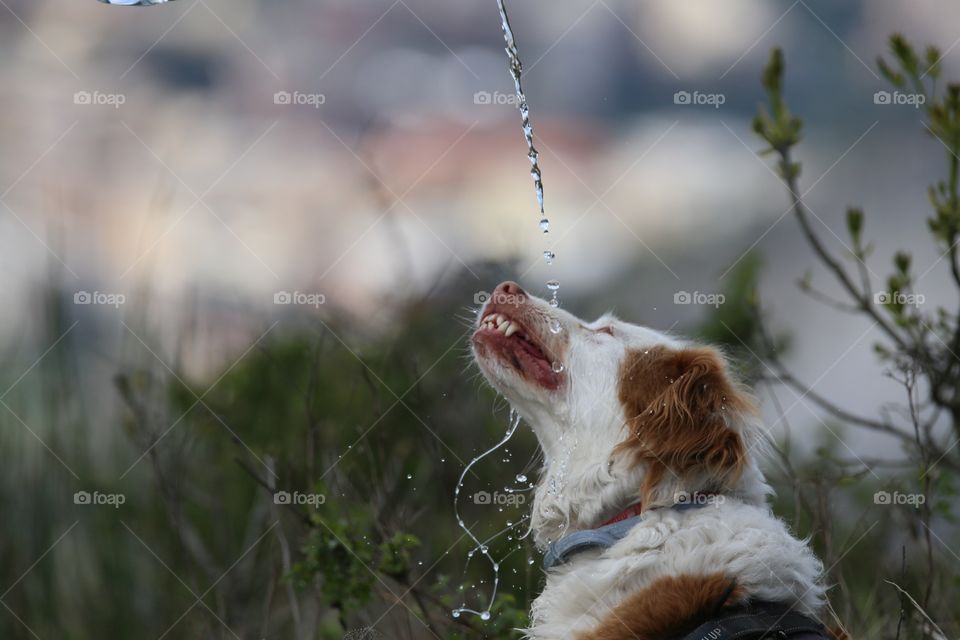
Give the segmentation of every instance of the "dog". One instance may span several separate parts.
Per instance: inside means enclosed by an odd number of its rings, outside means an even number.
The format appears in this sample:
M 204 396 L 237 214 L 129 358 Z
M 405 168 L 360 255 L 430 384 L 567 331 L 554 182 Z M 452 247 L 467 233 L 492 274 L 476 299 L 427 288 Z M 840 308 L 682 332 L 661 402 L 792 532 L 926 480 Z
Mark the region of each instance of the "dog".
M 536 546 L 547 553 L 545 586 L 532 605 L 526 637 L 538 640 L 658 640 L 687 637 L 714 640 L 730 637 L 824 638 L 817 618 L 824 603 L 823 566 L 806 543 L 794 537 L 766 504 L 773 492 L 758 467 L 763 451 L 762 424 L 752 396 L 736 381 L 722 352 L 606 315 L 591 323 L 529 295 L 515 282 L 500 283 L 478 313 L 471 344 L 474 359 L 487 380 L 534 429 L 544 456 L 544 467 L 534 494 L 530 524 Z M 753 636 L 743 629 L 751 625 L 760 630 Z

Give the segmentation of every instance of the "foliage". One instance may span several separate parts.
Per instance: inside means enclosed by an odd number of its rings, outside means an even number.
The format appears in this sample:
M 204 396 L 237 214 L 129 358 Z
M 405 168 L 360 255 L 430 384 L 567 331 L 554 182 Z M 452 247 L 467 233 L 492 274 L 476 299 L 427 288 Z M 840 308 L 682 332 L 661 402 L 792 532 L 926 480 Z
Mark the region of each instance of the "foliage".
M 847 425 L 897 439 L 904 450 L 904 459 L 883 461 L 845 460 L 835 446 L 819 450 L 819 462 L 806 472 L 792 468 L 787 451 L 780 450 L 786 478 L 793 490 L 795 509 L 804 514 L 839 589 L 830 600 L 844 622 L 858 631 L 870 629 L 864 609 L 899 612 L 894 624 L 899 631 L 935 636 L 931 621 L 957 629 L 955 603 L 956 573 L 937 566 L 936 553 L 952 551 L 934 530 L 948 536 L 944 525 L 954 520 L 956 474 L 960 464 L 954 444 L 960 433 L 960 323 L 960 314 L 938 305 L 932 313 L 925 312 L 911 253 L 902 249 L 891 256 L 892 267 L 883 285 L 875 287 L 867 261 L 873 248 L 864 238 L 867 216 L 861 208 L 848 208 L 845 215 L 849 241 L 841 259 L 824 242 L 799 193 L 800 164 L 792 160 L 793 149 L 801 140 L 802 121 L 790 113 L 783 95 L 785 67 L 783 52 L 774 49 L 762 78 L 770 108 L 761 106 L 752 127 L 769 146 L 766 152 L 773 154 L 805 240 L 845 294 L 840 301 L 815 288 L 809 276 L 800 281 L 800 290 L 841 311 L 864 317 L 878 328 L 884 340 L 874 346 L 886 373 L 904 388 L 903 407 L 880 420 L 859 416 L 826 400 L 791 375 L 782 364 L 778 346 L 769 341 L 759 357 L 774 372 L 772 378 L 795 388 L 838 421 L 831 431 Z M 944 95 L 938 95 L 940 51 L 928 46 L 921 57 L 904 37 L 896 34 L 889 39 L 893 61 L 879 60 L 880 73 L 898 90 L 913 90 L 913 100 L 925 106 L 924 129 L 946 149 L 947 177 L 932 184 L 928 195 L 934 214 L 927 219 L 933 240 L 945 257 L 955 285 L 960 292 L 958 161 L 960 150 L 960 85 L 948 84 Z M 888 529 L 853 552 L 866 558 L 883 558 L 885 549 L 900 548 L 899 568 L 887 567 L 879 574 L 896 588 L 865 579 L 836 565 L 844 558 L 833 549 L 837 530 L 846 525 L 830 496 L 840 490 L 867 495 L 874 489 L 874 502 L 880 504 L 899 488 L 921 498 L 902 510 L 865 511 L 859 522 L 872 522 L 871 529 L 891 517 L 905 532 L 901 537 Z M 882 600 L 899 602 L 899 607 L 880 608 L 863 594 L 868 589 Z M 883 481 L 873 469 L 892 463 L 898 472 Z M 763 326 L 762 314 L 758 310 L 757 324 Z

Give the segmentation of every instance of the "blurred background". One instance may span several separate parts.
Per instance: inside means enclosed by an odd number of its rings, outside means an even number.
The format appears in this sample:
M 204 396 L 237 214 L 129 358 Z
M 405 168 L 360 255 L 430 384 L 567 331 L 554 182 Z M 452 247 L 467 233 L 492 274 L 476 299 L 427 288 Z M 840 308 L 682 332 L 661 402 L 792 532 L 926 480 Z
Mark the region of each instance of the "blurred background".
M 945 146 L 924 131 L 922 110 L 875 97 L 890 88 L 875 65 L 893 31 L 941 47 L 944 79 L 960 77 L 960 6 L 946 0 L 772 1 L 514 2 L 509 5 L 541 160 L 550 233 L 542 235 L 495 2 L 183 0 L 148 9 L 109 6 L 90 0 L 0 0 L 0 105 L 0 265 L 0 343 L 5 363 L 0 400 L 4 524 L 0 535 L 0 636 L 14 638 L 169 638 L 511 637 L 539 583 L 539 555 L 523 537 L 523 504 L 467 504 L 468 520 L 495 540 L 504 559 L 494 620 L 450 619 L 450 607 L 486 608 L 494 574 L 457 529 L 452 493 L 465 463 L 501 438 L 507 415 L 467 360 L 466 333 L 478 301 L 507 277 L 544 296 L 546 279 L 557 278 L 562 306 L 586 318 L 608 311 L 657 329 L 701 335 L 739 320 L 735 304 L 761 300 L 767 323 L 791 345 L 782 360 L 817 396 L 857 414 L 880 417 L 904 392 L 876 360 L 877 327 L 803 294 L 796 284 L 807 274 L 827 295 L 839 292 L 798 232 L 786 192 L 750 123 L 764 94 L 760 74 L 773 46 L 784 48 L 789 107 L 804 119 L 800 185 L 818 231 L 839 255 L 848 250 L 844 208 L 862 206 L 873 251 L 865 263 L 881 289 L 893 251 L 909 249 L 925 304 L 956 305 L 947 262 L 929 236 L 927 186 L 945 173 Z M 844 479 L 852 494 L 827 499 L 841 511 L 891 478 L 884 464 L 902 457 L 899 440 L 838 424 L 802 393 L 772 383 L 761 396 L 775 436 L 791 439 L 800 468 L 827 450 L 874 464 Z M 876 530 L 851 516 L 837 539 L 817 538 L 821 552 L 844 567 L 881 558 L 907 581 L 907 548 L 943 566 L 936 597 L 955 602 L 960 560 L 948 505 L 929 548 L 918 547 L 926 532 L 891 512 Z M 537 478 L 534 439 L 522 427 L 514 440 L 468 475 L 463 496 L 500 489 L 518 475 Z M 895 624 L 900 593 L 853 575 L 840 591 L 870 630 L 868 611 L 884 602 Z M 323 496 L 323 505 L 277 503 L 278 490 Z M 798 534 L 817 534 L 817 522 L 797 515 Z M 790 514 L 797 494 L 788 484 L 780 508 Z

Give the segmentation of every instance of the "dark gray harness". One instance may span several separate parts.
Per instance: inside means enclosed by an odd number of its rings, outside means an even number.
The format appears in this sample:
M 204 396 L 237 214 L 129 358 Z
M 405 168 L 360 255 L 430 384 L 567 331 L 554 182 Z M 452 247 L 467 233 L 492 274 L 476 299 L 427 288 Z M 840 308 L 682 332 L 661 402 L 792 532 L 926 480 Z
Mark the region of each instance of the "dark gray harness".
M 766 602 L 754 602 L 746 605 L 724 609 L 709 621 L 702 624 L 688 633 L 675 636 L 671 640 L 829 640 L 826 630 L 821 623 L 805 615 L 793 611 L 785 605 Z

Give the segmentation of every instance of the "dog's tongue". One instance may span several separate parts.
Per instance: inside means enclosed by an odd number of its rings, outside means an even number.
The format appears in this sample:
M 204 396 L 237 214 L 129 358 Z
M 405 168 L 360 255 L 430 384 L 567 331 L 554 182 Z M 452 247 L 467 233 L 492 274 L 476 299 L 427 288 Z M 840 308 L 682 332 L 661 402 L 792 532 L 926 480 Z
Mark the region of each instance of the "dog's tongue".
M 560 387 L 560 375 L 553 370 L 553 365 L 546 357 L 540 348 L 528 341 L 516 339 L 509 339 L 508 349 L 512 350 L 514 363 L 526 377 L 531 379 L 540 385 L 548 389 L 554 390 Z

